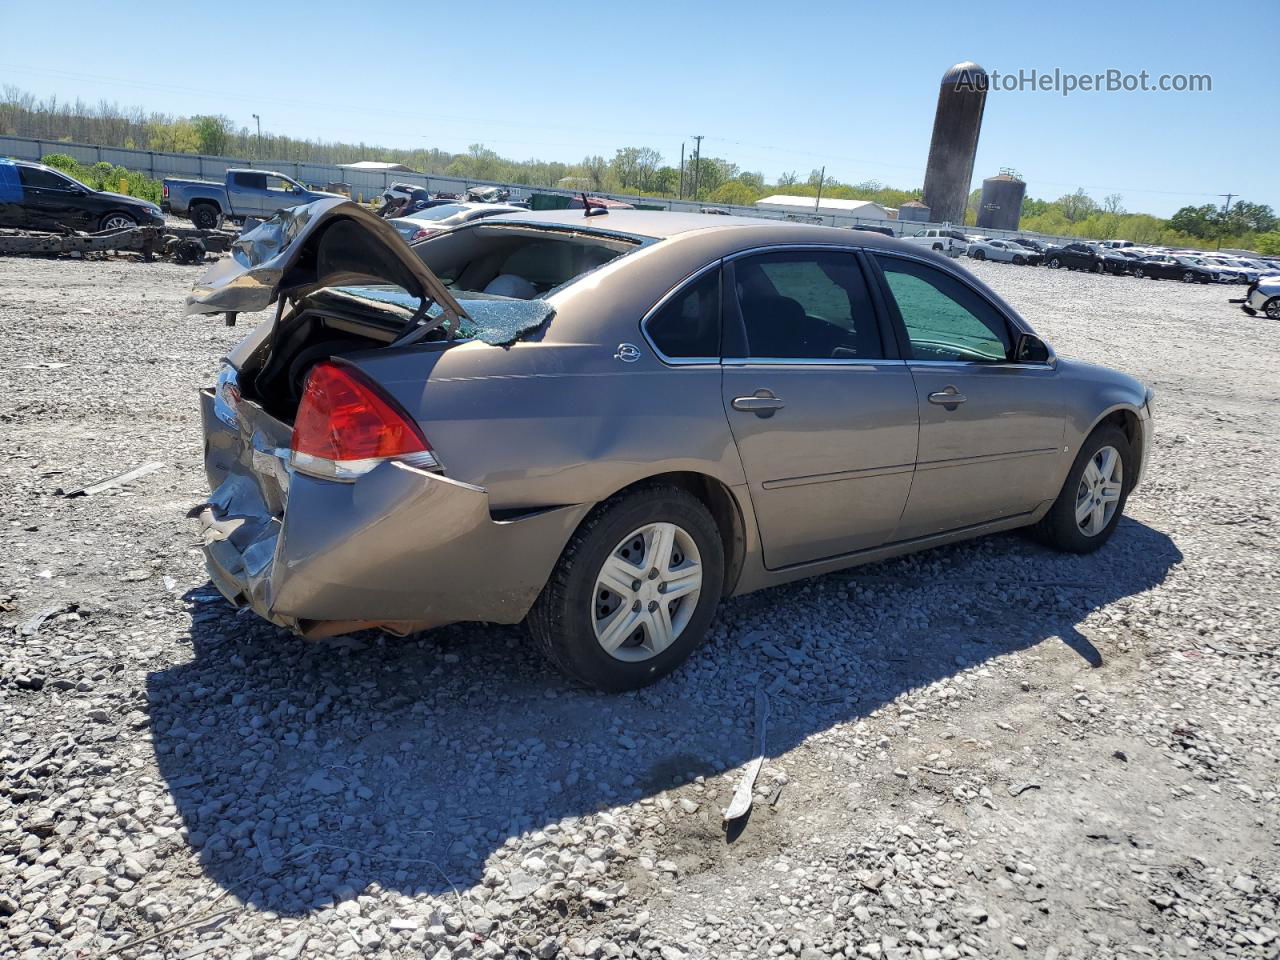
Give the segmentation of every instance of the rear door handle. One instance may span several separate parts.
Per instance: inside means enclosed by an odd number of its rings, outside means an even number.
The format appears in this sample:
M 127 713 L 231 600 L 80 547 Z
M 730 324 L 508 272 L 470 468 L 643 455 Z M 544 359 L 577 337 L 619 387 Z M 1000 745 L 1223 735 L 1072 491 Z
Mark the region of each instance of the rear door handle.
M 771 417 L 775 411 L 785 406 L 785 402 L 767 390 L 758 390 L 754 395 L 734 398 L 731 403 L 735 410 L 746 412 L 752 412 L 761 417 Z
M 942 406 L 952 408 L 962 403 L 966 402 L 967 398 L 954 386 L 950 385 L 939 391 L 928 394 L 928 402 Z

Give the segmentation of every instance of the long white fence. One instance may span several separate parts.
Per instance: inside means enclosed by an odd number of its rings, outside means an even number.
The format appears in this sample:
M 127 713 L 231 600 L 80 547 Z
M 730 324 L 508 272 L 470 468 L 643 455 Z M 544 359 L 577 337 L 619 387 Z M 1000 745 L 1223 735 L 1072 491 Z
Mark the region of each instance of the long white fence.
M 259 162 L 238 158 L 109 147 L 65 141 L 0 135 L 0 156 L 37 161 L 49 154 L 66 154 L 86 165 L 104 162 L 145 173 L 152 178 L 177 177 L 222 180 L 228 167 L 252 167 L 280 172 L 319 190 L 332 181 L 350 184 L 352 198 L 370 202 L 394 183 L 410 183 L 432 191 L 462 194 L 473 186 L 495 186 L 510 191 L 511 199 L 527 199 L 534 193 L 574 196 L 578 191 L 407 172 L 355 170 L 334 164 L 283 161 Z M 789 214 L 743 206 L 670 198 L 638 197 L 621 194 L 596 194 L 647 207 L 694 213 L 709 207 L 735 215 L 798 220 L 840 227 L 872 226 L 890 229 L 897 235 L 910 235 L 931 227 L 942 227 L 948 224 L 801 212 Z M 1035 236 L 1055 243 L 1073 239 L 1018 231 L 1016 235 Z M 1013 236 L 1016 232 L 984 229 L 980 232 L 989 236 Z

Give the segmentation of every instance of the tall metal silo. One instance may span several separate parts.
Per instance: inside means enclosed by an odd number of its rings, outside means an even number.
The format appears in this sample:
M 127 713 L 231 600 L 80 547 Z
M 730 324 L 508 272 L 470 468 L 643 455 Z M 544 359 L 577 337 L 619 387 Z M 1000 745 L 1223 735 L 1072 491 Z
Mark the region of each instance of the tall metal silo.
M 1025 182 L 1012 171 L 1002 170 L 999 175 L 984 179 L 977 218 L 977 226 L 981 228 L 1016 231 L 1019 226 L 1021 209 L 1026 187 Z
M 929 207 L 919 201 L 913 200 L 898 205 L 898 219 L 902 221 L 925 222 L 930 220 L 931 211 Z
M 942 77 L 923 191 L 923 201 L 930 208 L 933 221 L 963 224 L 986 97 L 988 79 L 986 71 L 975 63 L 966 60 L 951 67 Z

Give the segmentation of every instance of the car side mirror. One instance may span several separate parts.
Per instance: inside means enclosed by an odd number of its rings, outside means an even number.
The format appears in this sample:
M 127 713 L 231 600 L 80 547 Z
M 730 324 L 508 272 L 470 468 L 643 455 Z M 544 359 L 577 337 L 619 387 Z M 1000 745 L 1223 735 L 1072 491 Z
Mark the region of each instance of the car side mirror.
M 1015 363 L 1048 363 L 1051 355 L 1048 345 L 1036 335 L 1022 332 L 1018 337 L 1015 343 L 1012 358 Z

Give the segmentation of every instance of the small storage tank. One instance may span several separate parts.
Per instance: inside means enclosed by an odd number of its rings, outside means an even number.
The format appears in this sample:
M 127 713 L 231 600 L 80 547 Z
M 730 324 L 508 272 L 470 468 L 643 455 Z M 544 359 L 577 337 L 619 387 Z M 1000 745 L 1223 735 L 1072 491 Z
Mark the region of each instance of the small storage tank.
M 900 205 L 898 209 L 898 218 L 900 221 L 929 222 L 931 213 L 930 208 L 922 202 L 915 200 L 911 200 Z
M 977 215 L 977 224 L 978 228 L 1015 231 L 1019 228 L 1021 209 L 1026 188 L 1025 184 L 1017 174 L 1011 171 L 1003 171 L 998 175 L 984 180 Z
M 923 202 L 930 207 L 933 221 L 963 225 L 988 86 L 988 76 L 980 65 L 967 61 L 952 66 L 942 77 L 923 189 Z

